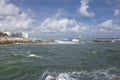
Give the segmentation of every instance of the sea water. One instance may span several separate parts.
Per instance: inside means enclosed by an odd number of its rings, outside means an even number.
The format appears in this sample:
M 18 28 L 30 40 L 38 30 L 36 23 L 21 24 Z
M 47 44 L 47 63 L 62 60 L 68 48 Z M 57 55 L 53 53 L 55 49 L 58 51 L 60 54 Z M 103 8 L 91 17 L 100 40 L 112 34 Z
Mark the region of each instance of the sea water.
M 112 80 L 116 78 L 120 78 L 120 43 L 115 42 L 113 43 L 103 43 L 105 42 L 98 43 L 92 42 L 88 42 L 83 44 L 82 43 L 78 44 L 10 44 L 0 45 L 0 80 Z

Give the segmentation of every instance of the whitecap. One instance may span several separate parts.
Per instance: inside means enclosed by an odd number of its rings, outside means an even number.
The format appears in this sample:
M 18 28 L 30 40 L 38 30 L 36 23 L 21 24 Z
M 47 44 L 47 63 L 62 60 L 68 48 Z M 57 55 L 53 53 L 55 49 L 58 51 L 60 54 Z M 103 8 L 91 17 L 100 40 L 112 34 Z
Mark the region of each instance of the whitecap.
M 42 78 L 44 80 L 113 80 L 117 78 L 120 78 L 120 75 L 118 70 L 120 69 L 112 68 L 108 68 L 110 69 L 104 70 L 105 69 L 90 72 L 86 71 L 82 71 L 78 72 L 74 71 L 75 72 L 70 72 L 58 73 L 54 72 L 52 73 L 53 72 L 48 72 L 48 71 L 43 73 Z
M 76 42 L 68 41 L 56 40 L 56 43 L 59 44 L 79 44 Z
M 33 57 L 38 58 L 42 58 L 44 57 L 33 54 L 30 54 L 26 56 L 29 57 Z
M 53 76 L 49 75 L 48 75 L 45 80 L 55 80 L 55 78 Z
M 75 79 L 69 76 L 71 75 L 68 73 L 61 73 L 61 75 L 60 73 L 56 79 L 57 80 L 77 80 Z

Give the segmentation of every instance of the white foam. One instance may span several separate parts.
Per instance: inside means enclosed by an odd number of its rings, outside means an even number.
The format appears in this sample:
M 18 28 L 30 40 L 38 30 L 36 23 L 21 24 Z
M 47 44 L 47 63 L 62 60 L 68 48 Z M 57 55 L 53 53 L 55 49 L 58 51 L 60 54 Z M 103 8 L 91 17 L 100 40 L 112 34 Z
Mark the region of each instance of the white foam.
M 33 54 L 30 54 L 26 56 L 29 57 L 33 57 L 38 58 L 42 58 L 44 57 Z
M 55 78 L 53 76 L 49 75 L 48 75 L 45 80 L 55 80 Z
M 112 80 L 118 77 L 119 78 L 120 78 L 120 74 L 117 73 L 119 72 L 118 69 L 112 68 L 108 68 L 110 69 L 104 70 L 104 69 L 91 72 L 84 71 L 76 72 L 72 72 L 58 73 L 53 72 L 53 73 L 46 71 L 48 72 L 44 72 L 42 76 L 43 80 Z
M 56 40 L 57 44 L 79 44 L 76 42 L 68 41 Z
M 56 79 L 57 80 L 77 80 L 75 79 L 71 77 L 70 77 L 69 73 L 61 73 L 61 75 L 60 73 Z

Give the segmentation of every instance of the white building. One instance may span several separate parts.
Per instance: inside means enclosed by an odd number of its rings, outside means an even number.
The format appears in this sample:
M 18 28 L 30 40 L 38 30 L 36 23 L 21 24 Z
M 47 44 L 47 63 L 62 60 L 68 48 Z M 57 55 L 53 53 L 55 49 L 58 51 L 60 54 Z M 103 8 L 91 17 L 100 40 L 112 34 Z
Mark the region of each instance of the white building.
M 9 36 L 12 36 L 12 32 L 3 32 L 5 33 Z
M 29 38 L 29 37 L 28 33 L 24 32 L 19 33 L 11 32 L 3 32 L 6 33 L 9 37 L 13 37 L 16 38 L 14 37 L 23 38 Z
M 29 37 L 28 33 L 24 32 L 22 32 L 22 37 L 25 38 L 29 38 Z

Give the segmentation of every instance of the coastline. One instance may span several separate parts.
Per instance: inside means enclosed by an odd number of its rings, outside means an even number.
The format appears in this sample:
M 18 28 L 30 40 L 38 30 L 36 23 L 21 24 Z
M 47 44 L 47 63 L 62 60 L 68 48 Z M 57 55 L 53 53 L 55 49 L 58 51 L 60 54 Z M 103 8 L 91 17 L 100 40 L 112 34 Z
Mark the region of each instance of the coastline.
M 95 42 L 120 42 L 120 39 L 115 39 L 109 40 L 111 39 L 106 40 L 102 39 L 96 39 L 92 41 Z
M 15 44 L 19 43 L 17 44 L 22 43 L 48 43 L 46 44 L 53 43 L 57 43 L 57 41 L 53 39 L 35 39 L 37 40 L 24 38 L 14 37 L 16 38 L 12 37 L 7 38 L 9 37 L 3 37 L 1 38 L 0 39 L 0 44 Z M 112 40 L 108 39 L 92 39 L 94 40 L 89 40 L 93 42 L 99 42 L 97 43 L 102 42 L 120 42 L 120 39 L 110 39 Z
M 55 40 L 50 39 L 48 40 L 38 40 L 26 39 L 16 39 L 18 40 L 14 39 L 0 39 L 0 44 L 10 44 L 23 43 L 55 43 Z

